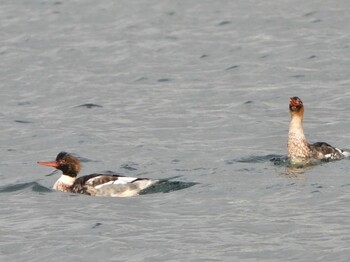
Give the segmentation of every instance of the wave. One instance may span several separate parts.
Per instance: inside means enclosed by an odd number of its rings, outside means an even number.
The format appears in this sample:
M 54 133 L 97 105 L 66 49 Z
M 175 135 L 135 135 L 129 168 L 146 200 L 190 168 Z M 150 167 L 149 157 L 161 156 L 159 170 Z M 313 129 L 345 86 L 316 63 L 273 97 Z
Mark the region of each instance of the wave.
M 18 191 L 22 191 L 27 189 L 31 189 L 34 192 L 43 193 L 47 192 L 51 192 L 52 190 L 39 184 L 38 182 L 26 182 L 28 183 L 23 183 L 7 185 L 3 186 L 0 187 L 0 193 L 9 193 Z
M 199 183 L 192 182 L 188 182 L 174 181 L 165 180 L 153 185 L 140 192 L 140 195 L 146 194 L 161 193 L 168 193 L 173 191 L 182 190 L 193 186 Z
M 269 154 L 267 155 L 256 156 L 251 156 L 243 157 L 238 159 L 228 160 L 227 159 L 226 164 L 243 163 L 254 163 L 271 162 L 275 165 L 282 166 L 287 166 L 288 164 L 288 159 L 286 156 L 280 155 Z

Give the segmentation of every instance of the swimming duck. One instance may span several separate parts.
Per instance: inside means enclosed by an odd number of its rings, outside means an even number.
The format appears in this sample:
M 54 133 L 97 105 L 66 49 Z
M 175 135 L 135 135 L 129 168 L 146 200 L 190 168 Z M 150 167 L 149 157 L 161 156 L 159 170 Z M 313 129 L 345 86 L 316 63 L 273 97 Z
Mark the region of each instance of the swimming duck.
M 147 178 L 140 178 L 130 177 L 114 174 L 91 174 L 77 178 L 81 168 L 80 162 L 78 158 L 66 152 L 60 152 L 57 156 L 55 161 L 48 162 L 38 161 L 37 163 L 41 165 L 53 167 L 63 172 L 60 177 L 53 186 L 53 189 L 64 192 L 79 193 L 94 196 L 128 197 L 138 195 L 143 190 L 155 184 L 160 182 L 160 180 L 155 180 Z
M 291 97 L 289 107 L 291 118 L 289 129 L 288 140 L 288 157 L 292 165 L 301 165 L 309 163 L 315 160 L 327 160 L 340 159 L 350 156 L 350 152 L 345 151 L 332 146 L 327 143 L 323 142 L 318 142 L 313 144 L 309 144 L 304 134 L 303 128 L 302 124 L 304 115 L 304 107 L 303 103 L 299 97 Z

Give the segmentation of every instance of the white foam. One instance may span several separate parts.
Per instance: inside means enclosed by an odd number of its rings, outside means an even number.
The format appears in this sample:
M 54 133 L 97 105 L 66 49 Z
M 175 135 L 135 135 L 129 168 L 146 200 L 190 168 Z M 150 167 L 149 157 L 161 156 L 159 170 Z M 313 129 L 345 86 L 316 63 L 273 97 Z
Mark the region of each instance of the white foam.
M 350 157 L 350 152 L 348 151 L 344 151 L 341 153 L 345 156 L 343 157 Z

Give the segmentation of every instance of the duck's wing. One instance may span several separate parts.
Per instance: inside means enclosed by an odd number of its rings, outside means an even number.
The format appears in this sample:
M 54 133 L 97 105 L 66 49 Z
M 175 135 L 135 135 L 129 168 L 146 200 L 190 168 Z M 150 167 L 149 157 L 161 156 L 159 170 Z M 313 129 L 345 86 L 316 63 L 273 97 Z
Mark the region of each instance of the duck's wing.
M 106 174 L 98 174 L 96 173 L 88 175 L 77 178 L 71 188 L 71 192 L 92 195 L 96 195 L 96 186 L 101 186 L 101 185 L 110 183 L 115 181 L 122 177 L 121 175 L 113 174 L 114 175 Z
M 324 159 L 328 160 L 337 159 L 341 159 L 345 157 L 350 156 L 350 153 L 337 148 L 332 146 L 327 143 L 323 142 L 318 142 L 313 144 L 309 144 L 309 147 L 311 151 L 314 158 L 319 159 Z
M 125 176 L 114 174 L 92 174 L 90 175 L 81 177 L 76 180 L 73 186 L 74 192 L 78 193 L 82 193 L 91 195 L 102 196 L 131 196 L 136 195 L 142 190 L 158 182 L 158 180 L 154 180 L 146 178 L 127 177 Z

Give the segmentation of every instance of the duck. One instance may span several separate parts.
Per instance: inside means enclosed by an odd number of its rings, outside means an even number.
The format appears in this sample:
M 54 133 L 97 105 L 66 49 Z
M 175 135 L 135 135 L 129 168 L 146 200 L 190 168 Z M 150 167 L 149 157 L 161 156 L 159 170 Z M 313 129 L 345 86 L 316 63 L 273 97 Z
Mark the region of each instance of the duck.
M 42 161 L 36 162 L 40 165 L 52 167 L 63 172 L 53 186 L 53 189 L 58 191 L 83 194 L 93 196 L 127 197 L 139 195 L 138 194 L 142 191 L 160 182 L 162 180 L 145 178 L 129 177 L 117 174 L 100 174 L 96 173 L 79 177 L 77 177 L 81 168 L 80 160 L 76 157 L 66 152 L 62 151 L 57 156 L 55 161 L 46 162 Z
M 289 128 L 288 139 L 288 157 L 290 164 L 295 165 L 306 165 L 312 163 L 316 161 L 325 160 L 325 161 L 332 160 L 342 159 L 346 157 L 350 157 L 350 152 L 334 147 L 329 144 L 325 142 L 317 142 L 312 144 L 308 143 L 304 133 L 303 126 L 304 110 L 304 106 L 302 101 L 299 97 L 295 96 L 290 98 L 289 109 L 291 117 Z

